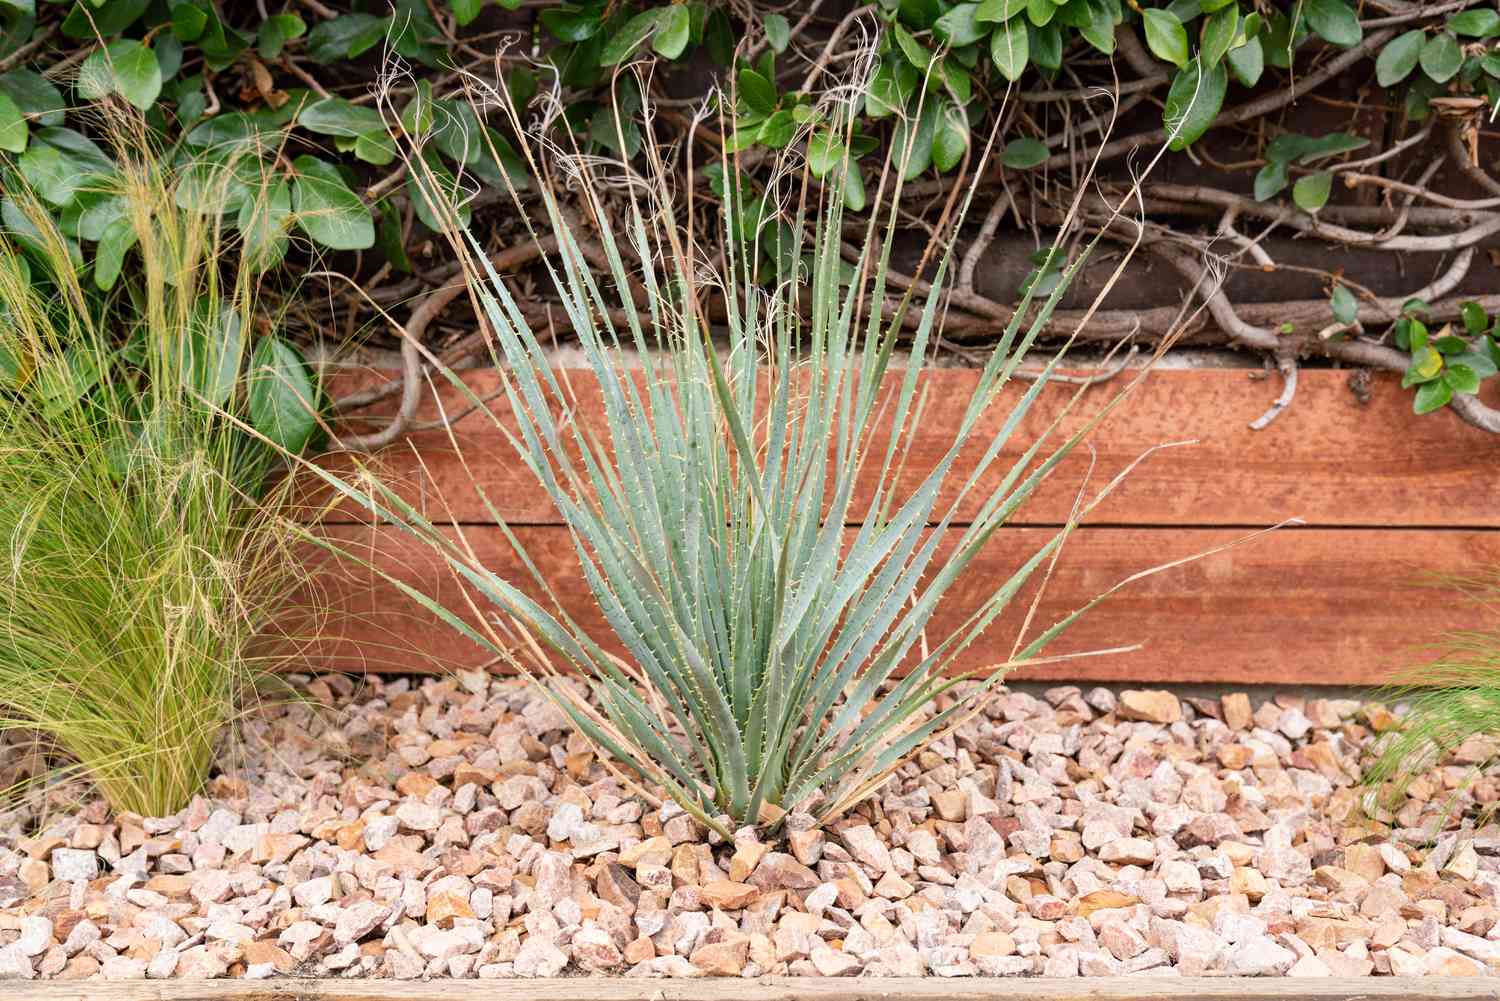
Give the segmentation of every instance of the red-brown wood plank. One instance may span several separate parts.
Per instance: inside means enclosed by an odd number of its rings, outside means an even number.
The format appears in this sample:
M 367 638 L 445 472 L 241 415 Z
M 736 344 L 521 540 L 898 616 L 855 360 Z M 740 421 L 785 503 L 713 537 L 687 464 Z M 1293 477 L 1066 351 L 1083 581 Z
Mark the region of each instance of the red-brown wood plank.
M 1200 444 L 1161 452 L 1139 467 L 1091 520 L 1107 524 L 1206 526 L 1271 524 L 1294 516 L 1322 526 L 1500 527 L 1500 505 L 1493 500 L 1494 470 L 1500 467 L 1500 438 L 1471 428 L 1446 413 L 1417 417 L 1394 376 L 1374 376 L 1368 405 L 1357 402 L 1343 371 L 1303 370 L 1294 404 L 1265 431 L 1253 432 L 1246 425 L 1265 410 L 1280 386 L 1241 370 L 1158 370 L 1151 372 L 1130 399 L 1091 439 L 1098 459 L 1092 483 L 1099 486 L 1143 452 L 1166 442 L 1198 439 Z M 425 430 L 378 456 L 379 465 L 415 500 L 436 516 L 469 523 L 489 520 L 445 431 Z M 471 469 L 506 519 L 517 524 L 557 524 L 556 513 L 487 416 L 475 413 L 458 423 L 457 438 Z M 977 377 L 971 369 L 926 372 L 932 400 L 910 449 L 905 487 L 909 489 L 944 450 Z M 1019 514 L 1016 524 L 1054 525 L 1066 519 L 1088 461 L 1081 450 Z M 1007 455 L 1013 457 L 1070 397 L 1075 387 L 1050 386 Z M 600 419 L 597 387 L 587 373 L 572 372 L 580 421 Z M 1090 390 L 1063 428 L 1074 427 L 1125 384 L 1125 376 Z M 1006 394 L 975 435 L 971 456 L 984 446 L 1023 387 L 1018 384 Z M 477 370 L 464 377 L 481 397 L 499 385 L 494 372 Z M 344 373 L 340 388 L 391 377 L 389 370 Z M 450 414 L 465 408 L 458 392 L 445 386 L 441 395 Z M 438 408 L 428 398 L 422 417 L 435 417 Z M 1003 462 L 987 480 L 992 484 L 1009 465 Z M 492 403 L 504 419 L 505 401 Z
M 1500 562 L 1500 533 L 1468 530 L 1283 529 L 1226 552 L 1138 581 L 1086 616 L 1052 651 L 1071 652 L 1142 643 L 1140 652 L 1085 659 L 1018 672 L 1014 677 L 1170 684 L 1201 682 L 1244 684 L 1378 684 L 1394 669 L 1410 662 L 1410 647 L 1447 629 L 1483 624 L 1481 615 L 1413 585 L 1422 572 Z M 369 569 L 347 575 L 328 571 L 319 580 L 336 609 L 325 616 L 326 640 L 308 651 L 312 666 L 406 672 L 477 666 L 487 659 L 477 648 L 421 611 Z M 1036 624 L 1049 622 L 1137 570 L 1222 545 L 1245 534 L 1235 529 L 1082 528 L 1070 543 L 1039 608 Z M 330 529 L 380 568 L 452 605 L 462 599 L 460 589 L 426 549 L 391 527 L 349 526 Z M 520 528 L 519 537 L 570 611 L 601 637 L 609 636 L 577 570 L 566 532 L 558 527 Z M 1050 533 L 1043 529 L 1006 530 L 982 555 L 935 624 L 934 635 L 959 618 Z M 1008 613 L 960 663 L 976 669 L 1006 659 L 1020 621 L 1019 606 Z M 498 530 L 482 526 L 465 531 L 483 562 L 516 583 L 523 575 Z

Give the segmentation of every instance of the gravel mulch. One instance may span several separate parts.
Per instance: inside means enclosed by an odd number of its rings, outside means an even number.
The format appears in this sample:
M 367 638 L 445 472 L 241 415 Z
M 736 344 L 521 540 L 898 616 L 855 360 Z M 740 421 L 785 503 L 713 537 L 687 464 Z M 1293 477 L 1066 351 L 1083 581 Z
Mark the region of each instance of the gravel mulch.
M 1411 786 L 1408 799 L 1382 822 L 1362 810 L 1357 768 L 1372 739 L 1398 722 L 1384 706 L 1346 700 L 1277 698 L 1254 709 L 1246 695 L 1181 700 L 1168 693 L 1053 688 L 1042 698 L 1002 690 L 959 733 L 908 762 L 880 795 L 824 832 L 793 813 L 786 837 L 770 843 L 745 830 L 731 845 L 711 836 L 671 803 L 658 807 L 629 792 L 542 696 L 523 683 L 475 674 L 442 680 L 316 678 L 303 686 L 316 702 L 268 710 L 246 722 L 235 752 L 205 794 L 173 818 L 112 817 L 100 801 L 39 816 L 18 809 L 0 826 L 0 978 L 449 977 L 860 975 L 1251 976 L 1483 975 L 1500 969 L 1500 828 L 1486 824 L 1500 781 L 1475 769 L 1495 748 L 1476 738 Z

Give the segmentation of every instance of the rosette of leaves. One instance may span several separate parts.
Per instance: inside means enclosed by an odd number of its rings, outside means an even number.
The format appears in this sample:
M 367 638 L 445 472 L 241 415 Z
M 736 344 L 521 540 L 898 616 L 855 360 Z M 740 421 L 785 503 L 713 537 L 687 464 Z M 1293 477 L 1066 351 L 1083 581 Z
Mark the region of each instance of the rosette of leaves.
M 1426 414 L 1448 405 L 1456 394 L 1478 394 L 1483 382 L 1500 371 L 1500 325 L 1493 321 L 1477 302 L 1466 302 L 1461 306 L 1462 333 L 1455 332 L 1451 325 L 1445 325 L 1436 331 L 1430 331 L 1422 318 L 1426 311 L 1426 303 L 1413 298 L 1402 305 L 1402 315 L 1393 326 L 1393 336 L 1397 347 L 1410 353 L 1411 361 L 1403 376 L 1402 388 L 1416 387 L 1413 403 L 1415 413 Z
M 565 671 L 585 682 L 546 687 L 575 726 L 628 770 L 725 836 L 801 806 L 826 822 L 879 788 L 909 753 L 959 724 L 1012 665 L 1037 660 L 1097 599 L 1023 637 L 967 690 L 948 671 L 1052 560 L 1109 487 L 1081 503 L 1068 524 L 1018 555 L 1013 571 L 980 582 L 972 573 L 976 557 L 1129 389 L 1110 394 L 1075 433 L 1026 419 L 1063 355 L 1047 356 L 1039 379 L 999 401 L 1099 236 L 1087 241 L 1041 293 L 1035 281 L 988 361 L 933 467 L 907 476 L 904 444 L 929 407 L 923 364 L 941 335 L 939 294 L 919 308 L 888 285 L 908 147 L 893 146 L 851 260 L 845 250 L 850 157 L 834 154 L 821 183 L 809 183 L 795 150 L 827 128 L 849 149 L 854 128 L 837 106 L 816 109 L 791 140 L 779 177 L 751 195 L 762 204 L 746 212 L 738 158 L 726 151 L 718 163 L 722 212 L 686 228 L 659 149 L 645 145 L 646 171 L 577 154 L 564 171 L 582 206 L 568 211 L 550 184 L 536 190 L 558 250 L 543 262 L 605 407 L 600 423 L 573 420 L 570 384 L 551 367 L 547 330 L 534 328 L 453 207 L 448 229 L 489 321 L 505 416 L 446 368 L 435 370 L 506 439 L 566 522 L 583 577 L 625 658 L 571 616 L 550 581 L 532 569 L 526 580 L 508 580 L 481 562 L 461 533 L 435 523 L 372 473 L 350 478 L 312 467 L 338 493 L 429 546 L 472 591 L 479 623 L 392 575 L 389 583 L 505 663 L 545 679 Z M 978 603 L 951 631 L 929 634 L 937 609 L 963 581 Z M 950 231 L 930 246 L 928 277 L 938 291 L 946 284 L 953 250 Z M 527 569 L 538 565 L 503 520 L 502 533 Z M 977 429 L 993 405 L 1004 415 L 994 433 Z M 534 176 L 547 173 L 528 145 L 521 146 Z M 1083 399 L 1081 388 L 1059 402 L 1067 413 Z M 476 481 L 475 489 L 498 521 L 498 509 Z M 1127 246 L 1104 295 L 1135 247 Z M 566 155 L 548 146 L 548 165 Z M 898 342 L 909 360 L 895 367 Z M 574 218 L 594 220 L 586 235 Z

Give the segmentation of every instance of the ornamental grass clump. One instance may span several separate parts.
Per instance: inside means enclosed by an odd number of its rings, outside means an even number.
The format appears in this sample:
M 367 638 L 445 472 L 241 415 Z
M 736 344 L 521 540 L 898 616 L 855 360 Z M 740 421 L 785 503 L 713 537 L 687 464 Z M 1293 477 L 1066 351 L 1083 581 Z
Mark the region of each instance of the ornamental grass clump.
M 1405 673 L 1402 684 L 1389 691 L 1389 700 L 1408 704 L 1399 729 L 1383 736 L 1376 759 L 1364 773 L 1366 784 L 1385 790 L 1368 800 L 1371 807 L 1396 806 L 1411 782 L 1441 763 L 1446 755 L 1476 737 L 1500 738 L 1500 629 L 1493 626 L 1448 632 L 1427 647 L 1430 659 Z M 1465 577 L 1441 576 L 1434 583 L 1450 587 L 1470 607 L 1492 613 L 1500 606 L 1500 569 L 1488 569 Z M 1482 753 L 1493 755 L 1493 744 L 1479 745 Z M 1493 758 L 1480 764 L 1493 765 Z
M 773 821 L 798 808 L 826 822 L 876 790 L 910 753 L 959 724 L 1010 667 L 1033 662 L 1085 609 L 1039 626 L 961 688 L 948 669 L 1055 559 L 1081 517 L 1110 489 L 1079 503 L 1071 519 L 999 580 L 970 580 L 974 559 L 1121 398 L 1118 390 L 1073 433 L 1026 421 L 1064 354 L 1055 351 L 1008 402 L 1009 414 L 995 436 L 975 441 L 981 420 L 1011 383 L 1094 243 L 1065 262 L 1055 246 L 1030 289 L 988 359 L 944 453 L 918 473 L 908 472 L 906 447 L 931 404 L 923 365 L 936 348 L 955 232 L 973 189 L 954 208 L 917 270 L 933 288 L 920 311 L 912 307 L 911 283 L 891 280 L 910 139 L 887 158 L 863 220 L 845 211 L 852 198 L 847 103 L 815 109 L 820 162 L 786 153 L 769 185 L 753 191 L 731 155 L 687 175 L 716 189 L 712 211 L 675 186 L 646 125 L 619 125 L 645 146 L 635 164 L 525 143 L 547 229 L 530 237 L 558 248 L 542 260 L 566 314 L 550 326 L 532 321 L 450 208 L 446 220 L 491 337 L 508 417 L 503 419 L 429 354 L 430 365 L 503 434 L 562 515 L 592 596 L 626 655 L 619 659 L 572 617 L 487 497 L 484 502 L 531 573 L 530 581 L 505 580 L 480 562 L 461 528 L 424 515 L 375 478 L 320 474 L 339 491 L 428 543 L 473 591 L 470 608 L 446 607 L 392 576 L 392 583 L 502 661 L 546 680 L 568 673 L 587 683 L 545 685 L 582 734 L 716 831 Z M 568 328 L 604 403 L 602 423 L 573 420 L 573 389 L 547 352 L 557 325 Z M 957 625 L 932 635 L 935 613 L 958 584 L 983 597 Z M 1106 292 L 1135 248 L 1128 237 Z M 1073 205 L 1062 231 L 1072 233 L 1080 206 Z
M 89 211 L 100 215 L 65 233 L 46 210 L 47 189 L 7 169 L 0 259 L 0 728 L 31 736 L 53 770 L 43 777 L 81 776 L 93 782 L 114 808 L 156 817 L 180 810 L 208 776 L 216 748 L 263 666 L 252 642 L 299 575 L 288 544 L 298 537 L 279 507 L 285 488 L 269 486 L 268 476 L 283 460 L 276 449 L 301 450 L 313 431 L 313 384 L 299 356 L 277 337 L 257 334 L 256 274 L 227 235 L 220 212 L 259 198 L 264 189 L 226 163 L 173 170 L 153 156 L 145 133 L 115 122 L 113 150 L 96 148 L 98 173 L 66 181 L 87 188 Z M 83 268 L 75 237 L 103 231 L 116 249 Z

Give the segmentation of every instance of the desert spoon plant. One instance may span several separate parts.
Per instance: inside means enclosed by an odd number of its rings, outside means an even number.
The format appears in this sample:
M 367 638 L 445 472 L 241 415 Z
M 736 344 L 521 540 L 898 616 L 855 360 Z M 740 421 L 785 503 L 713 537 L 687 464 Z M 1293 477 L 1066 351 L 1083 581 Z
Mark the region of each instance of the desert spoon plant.
M 1085 609 L 1038 629 L 960 692 L 947 670 L 1056 557 L 1077 519 L 1029 552 L 1008 576 L 984 583 L 984 599 L 943 636 L 927 635 L 942 601 L 970 571 L 978 555 L 1123 394 L 1115 394 L 1074 433 L 1024 423 L 1063 354 L 1055 353 L 1014 401 L 997 433 L 976 441 L 981 421 L 1011 381 L 1092 245 L 1076 255 L 1044 298 L 1028 293 L 986 365 L 945 451 L 927 470 L 907 472 L 905 451 L 930 402 L 922 368 L 940 332 L 939 294 L 916 316 L 889 280 L 904 150 L 891 154 L 858 243 L 845 244 L 847 165 L 837 165 L 818 182 L 789 157 L 774 184 L 759 196 L 728 183 L 712 240 L 671 188 L 657 148 L 647 141 L 644 175 L 621 163 L 527 149 L 538 176 L 566 173 L 589 227 L 544 183 L 539 194 L 559 250 L 545 263 L 604 407 L 598 427 L 571 419 L 572 387 L 553 369 L 545 339 L 453 216 L 450 229 L 491 332 L 510 422 L 503 421 L 450 370 L 432 364 L 502 431 L 565 519 L 587 585 L 626 656 L 618 658 L 570 616 L 491 503 L 489 509 L 532 574 L 526 588 L 482 566 L 461 530 L 438 525 L 374 477 L 323 476 L 337 489 L 429 543 L 500 615 L 444 606 L 398 579 L 391 582 L 501 659 L 539 674 L 573 673 L 588 684 L 548 686 L 578 729 L 720 833 L 803 809 L 826 821 L 875 791 L 907 755 L 960 721 L 1009 666 L 1034 661 Z M 933 288 L 941 291 L 949 269 L 950 243 L 929 246 Z M 740 176 L 729 159 L 712 167 L 718 181 Z M 821 113 L 848 126 L 836 105 Z

